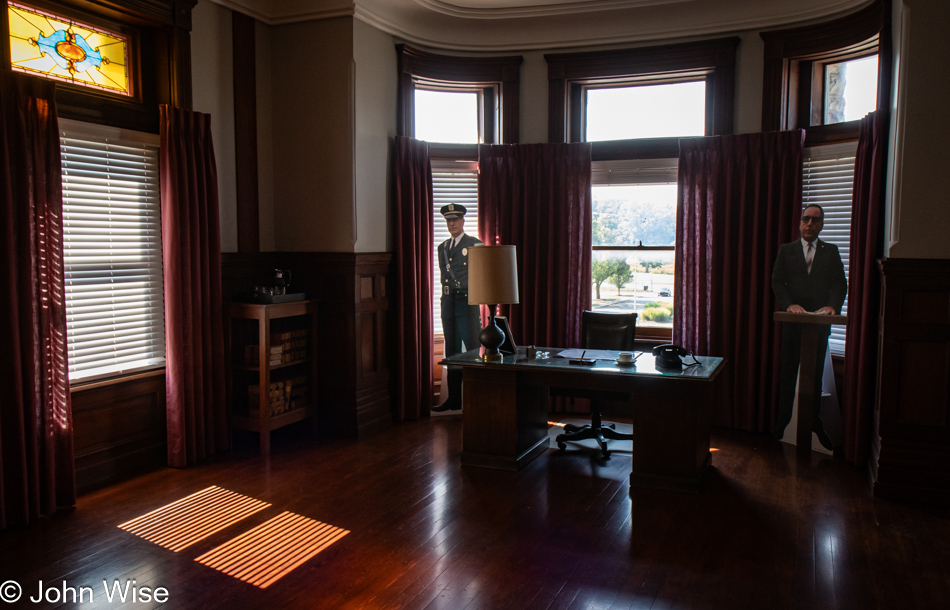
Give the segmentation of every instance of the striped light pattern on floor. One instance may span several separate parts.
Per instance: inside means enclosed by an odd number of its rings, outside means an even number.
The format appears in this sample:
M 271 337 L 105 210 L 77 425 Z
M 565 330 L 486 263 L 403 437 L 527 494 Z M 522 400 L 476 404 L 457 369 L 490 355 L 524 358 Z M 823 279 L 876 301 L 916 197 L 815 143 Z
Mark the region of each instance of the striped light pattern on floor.
M 118 526 L 122 529 L 175 552 L 179 551 L 241 520 L 270 506 L 270 504 L 215 486 L 211 486 Z
M 349 533 L 349 531 L 289 512 L 284 512 L 242 535 L 196 558 L 198 562 L 263 589 L 269 586 Z

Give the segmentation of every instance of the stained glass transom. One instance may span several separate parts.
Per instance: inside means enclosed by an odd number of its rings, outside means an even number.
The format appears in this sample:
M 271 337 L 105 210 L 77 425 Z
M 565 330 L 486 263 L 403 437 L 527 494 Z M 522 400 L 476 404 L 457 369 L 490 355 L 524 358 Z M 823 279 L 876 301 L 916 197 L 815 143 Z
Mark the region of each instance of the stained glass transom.
M 129 41 L 127 36 L 12 2 L 8 4 L 8 12 L 11 59 L 11 67 L 15 70 L 93 88 L 129 95 L 128 51 Z

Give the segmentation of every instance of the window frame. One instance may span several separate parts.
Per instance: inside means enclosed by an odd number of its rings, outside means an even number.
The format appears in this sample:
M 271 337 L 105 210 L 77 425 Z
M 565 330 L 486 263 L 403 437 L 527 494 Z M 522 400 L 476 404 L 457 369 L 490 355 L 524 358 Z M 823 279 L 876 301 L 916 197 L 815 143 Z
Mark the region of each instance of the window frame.
M 404 44 L 396 45 L 399 68 L 399 78 L 397 100 L 397 135 L 414 137 L 414 120 L 415 112 L 414 95 L 417 86 L 430 89 L 441 88 L 448 90 L 471 90 L 480 92 L 482 99 L 481 109 L 482 119 L 480 138 L 487 144 L 519 142 L 519 100 L 521 56 L 484 57 L 447 56 L 421 51 Z M 434 158 L 477 159 L 477 144 L 430 143 L 430 155 Z
M 592 165 L 592 186 L 667 184 L 676 183 L 678 158 L 659 159 L 649 158 L 647 159 L 634 159 L 594 161 Z M 673 251 L 675 257 L 675 246 L 643 245 L 641 241 L 638 245 L 592 245 L 592 252 L 636 252 Z M 668 341 L 672 339 L 672 328 L 637 325 L 636 334 L 638 339 Z
M 543 55 L 548 64 L 549 92 L 549 142 L 580 142 L 585 108 L 582 102 L 583 88 L 591 84 L 626 83 L 646 84 L 706 80 L 705 135 L 731 135 L 734 128 L 734 108 L 736 49 L 740 40 L 737 36 L 685 43 L 615 50 Z M 628 160 L 673 159 L 679 157 L 679 137 L 669 137 L 591 142 L 592 162 L 614 162 Z M 645 327 L 637 325 L 637 338 L 649 341 L 669 341 L 672 337 L 672 328 Z
M 860 132 L 859 120 L 822 126 L 824 97 L 823 67 L 827 64 L 856 59 L 874 54 L 878 54 L 878 74 L 877 109 L 885 107 L 889 100 L 891 83 L 890 5 L 888 0 L 877 0 L 869 6 L 853 14 L 826 23 L 759 33 L 765 44 L 763 86 L 762 132 L 802 128 L 806 130 L 805 147 L 856 140 Z
M 162 255 L 162 237 L 158 151 L 159 143 L 158 135 L 60 118 L 60 139 L 79 140 L 87 150 L 100 148 L 108 142 L 116 147 L 117 153 L 113 153 L 117 160 L 126 157 L 126 162 L 121 161 L 114 166 L 106 166 L 105 171 L 117 180 L 122 181 L 124 172 L 126 176 L 135 175 L 143 178 L 142 183 L 153 187 L 147 192 L 153 203 L 142 207 L 136 219 L 150 218 L 148 229 L 153 237 L 127 243 L 137 246 L 157 244 L 157 251 L 152 252 L 158 263 L 138 263 L 134 271 L 149 279 L 128 283 L 129 275 L 115 269 L 103 269 L 100 275 L 97 270 L 97 292 L 120 303 L 118 311 L 130 313 L 122 302 L 125 297 L 121 294 L 122 290 L 138 284 L 145 285 L 136 289 L 154 293 L 157 284 L 157 294 L 144 295 L 149 322 L 142 322 L 139 330 L 161 330 L 162 338 L 157 348 L 147 350 L 147 363 L 73 378 L 74 367 L 70 367 L 70 387 L 78 387 L 87 384 L 126 377 L 165 368 L 165 339 Z M 90 181 L 82 179 L 83 156 L 74 161 L 79 177 L 75 189 L 70 189 L 69 184 L 73 183 L 67 176 L 71 164 L 64 159 L 64 224 L 63 228 L 64 242 L 69 250 L 69 243 L 75 243 L 74 249 L 88 257 L 89 249 L 83 247 L 84 238 L 81 229 L 75 234 L 75 242 L 71 242 L 73 233 L 69 217 L 72 204 L 67 201 L 70 191 L 79 200 L 94 194 L 98 196 L 101 191 L 95 188 L 89 189 Z M 71 278 L 71 264 L 64 257 L 64 264 L 67 300 L 67 318 L 70 318 L 70 304 L 83 300 L 83 296 L 71 297 L 73 284 L 79 287 L 78 294 L 82 294 L 82 286 L 88 286 L 89 277 L 81 278 Z M 127 153 L 120 149 L 154 150 L 154 163 L 146 165 L 140 162 L 148 155 L 143 153 Z M 66 329 L 72 355 L 78 349 L 80 354 L 91 349 L 88 342 L 76 348 L 69 328 Z M 150 181 L 146 174 L 127 174 L 130 167 L 127 163 L 130 154 L 135 161 L 133 168 L 137 172 L 150 167 L 152 174 Z M 106 231 L 95 235 L 105 235 L 111 246 L 118 248 L 123 242 L 120 230 L 111 239 Z M 97 329 L 102 332 L 116 333 L 117 322 Z M 119 206 L 118 211 L 119 225 L 125 222 L 122 218 L 130 208 Z M 116 183 L 113 187 L 121 200 L 126 188 Z M 107 206 L 97 200 L 95 204 L 98 211 L 102 213 Z M 114 265 L 115 257 L 108 257 L 108 265 Z M 111 361 L 118 355 L 112 352 L 106 361 Z M 124 337 L 123 330 L 111 338 Z M 130 349 L 125 343 L 118 351 Z M 144 341 L 140 336 L 137 340 L 140 344 Z M 107 263 L 96 261 L 102 267 Z
M 738 36 L 686 43 L 617 50 L 544 55 L 548 65 L 549 89 L 549 142 L 582 142 L 584 111 L 583 88 L 596 84 L 658 84 L 706 80 L 706 106 L 705 135 L 727 135 L 732 133 L 734 117 L 735 60 Z M 592 161 L 605 160 L 678 157 L 678 137 L 592 142 Z

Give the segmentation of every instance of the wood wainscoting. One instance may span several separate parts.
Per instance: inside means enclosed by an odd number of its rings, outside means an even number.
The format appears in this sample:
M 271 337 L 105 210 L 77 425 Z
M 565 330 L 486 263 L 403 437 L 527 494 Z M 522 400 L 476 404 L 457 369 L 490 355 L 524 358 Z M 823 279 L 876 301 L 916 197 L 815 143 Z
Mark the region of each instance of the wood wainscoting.
M 391 402 L 390 344 L 388 336 L 388 279 L 391 257 L 389 253 L 355 253 L 268 252 L 264 253 L 222 253 L 223 296 L 226 301 L 252 290 L 254 285 L 270 285 L 274 269 L 291 269 L 291 292 L 304 292 L 318 303 L 319 398 L 317 409 L 320 429 L 331 435 L 357 438 L 389 426 L 393 421 Z
M 113 381 L 83 385 L 72 389 L 71 395 L 74 435 L 74 452 L 77 491 L 81 493 L 167 465 L 167 455 L 164 369 Z
M 882 307 L 880 325 L 879 387 L 877 408 L 871 444 L 870 471 L 875 496 L 895 500 L 950 506 L 950 260 L 918 259 L 885 259 L 880 265 L 882 281 Z
M 388 305 L 387 284 L 391 255 L 383 253 L 371 254 L 314 254 L 309 256 L 317 285 L 315 296 L 320 300 L 319 327 L 321 348 L 319 362 L 320 403 L 318 409 L 320 426 L 336 435 L 355 438 L 386 428 L 393 423 L 388 343 Z

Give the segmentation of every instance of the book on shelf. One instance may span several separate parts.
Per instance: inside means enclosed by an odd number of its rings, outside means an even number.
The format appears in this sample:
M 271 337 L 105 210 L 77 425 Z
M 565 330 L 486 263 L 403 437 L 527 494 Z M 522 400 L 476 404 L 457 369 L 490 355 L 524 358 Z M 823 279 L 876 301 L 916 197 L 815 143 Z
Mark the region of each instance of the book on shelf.
M 277 415 L 300 407 L 306 404 L 306 396 L 308 385 L 308 378 L 304 376 L 298 376 L 282 381 L 275 381 L 268 385 L 266 393 L 266 401 L 270 415 Z M 256 416 L 260 414 L 261 393 L 260 385 L 249 385 L 248 390 L 248 399 L 249 413 Z
M 258 366 L 260 361 L 260 355 L 259 346 L 255 344 L 250 344 L 245 346 L 244 364 L 248 366 Z M 268 362 L 271 366 L 280 364 L 289 361 L 285 358 L 283 345 L 278 345 L 270 348 L 268 356 Z

